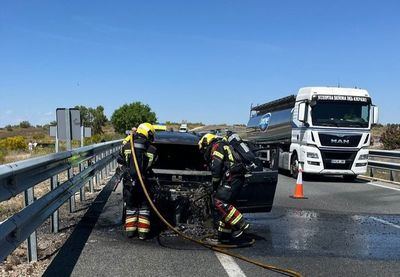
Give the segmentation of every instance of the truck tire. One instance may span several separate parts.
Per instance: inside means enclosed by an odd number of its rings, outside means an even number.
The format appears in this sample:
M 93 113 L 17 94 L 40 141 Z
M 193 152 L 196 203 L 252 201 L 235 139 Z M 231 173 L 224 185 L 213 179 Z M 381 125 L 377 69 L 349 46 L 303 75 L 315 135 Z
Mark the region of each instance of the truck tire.
M 298 159 L 297 154 L 298 153 L 294 152 L 291 158 L 290 169 L 291 176 L 296 179 L 297 179 L 298 173 L 298 166 L 299 162 Z

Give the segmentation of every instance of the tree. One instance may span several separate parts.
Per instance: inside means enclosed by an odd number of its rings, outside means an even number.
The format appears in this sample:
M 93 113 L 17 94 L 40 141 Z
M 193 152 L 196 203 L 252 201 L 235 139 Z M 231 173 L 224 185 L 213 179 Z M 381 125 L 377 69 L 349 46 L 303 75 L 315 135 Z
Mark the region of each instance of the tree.
M 134 102 L 130 104 L 126 104 L 115 110 L 111 118 L 111 121 L 113 125 L 115 130 L 119 133 L 123 134 L 126 130 L 130 130 L 132 127 L 136 126 L 136 127 L 140 124 L 144 122 L 155 123 L 157 120 L 156 113 L 152 112 L 150 107 L 140 102 Z
M 82 106 L 75 106 L 75 108 L 79 109 L 83 126 L 92 127 L 92 131 L 94 135 L 97 134 L 101 134 L 103 133 L 102 128 L 108 120 L 104 113 L 104 107 L 102 106 L 98 106 L 95 108 L 87 107 L 80 105 Z
M 31 125 L 29 121 L 22 121 L 22 123 L 21 121 L 19 125 L 20 127 L 21 128 L 27 128 L 31 127 Z
M 89 113 L 91 121 L 91 125 L 94 134 L 99 134 L 103 133 L 102 128 L 108 120 L 104 113 L 104 108 L 103 106 L 99 106 L 95 108 L 97 109 L 89 108 Z

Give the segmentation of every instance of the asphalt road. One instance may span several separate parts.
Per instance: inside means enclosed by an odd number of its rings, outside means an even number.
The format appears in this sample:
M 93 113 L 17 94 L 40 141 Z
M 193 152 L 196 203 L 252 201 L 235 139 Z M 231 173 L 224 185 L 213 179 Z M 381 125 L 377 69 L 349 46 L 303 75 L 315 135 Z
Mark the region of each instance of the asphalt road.
M 284 175 L 280 175 L 272 213 L 245 214 L 252 226 L 250 235 L 257 239 L 254 247 L 233 250 L 238 253 L 270 264 L 295 270 L 306 276 L 400 276 L 400 189 L 385 184 L 362 182 L 347 183 L 338 178 L 318 178 L 304 182 L 304 191 L 308 199 L 296 200 L 288 197 L 293 191 L 295 180 Z M 175 237 L 155 238 L 144 242 L 124 237 L 120 224 L 122 207 L 120 191 L 112 192 L 109 186 L 103 191 L 47 270 L 44 276 L 235 276 L 282 276 L 246 263 L 204 249 Z

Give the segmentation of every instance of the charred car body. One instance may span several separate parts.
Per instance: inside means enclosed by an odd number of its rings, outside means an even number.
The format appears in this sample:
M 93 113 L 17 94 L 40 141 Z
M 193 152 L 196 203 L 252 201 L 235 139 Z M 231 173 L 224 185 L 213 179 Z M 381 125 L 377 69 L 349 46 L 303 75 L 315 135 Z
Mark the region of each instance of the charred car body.
M 151 184 L 154 200 L 156 205 L 166 218 L 173 224 L 188 223 L 193 224 L 201 222 L 209 218 L 212 212 L 211 205 L 211 198 L 212 190 L 211 179 L 211 174 L 207 169 L 203 158 L 198 147 L 199 136 L 191 133 L 167 132 L 157 132 L 155 138 L 154 144 L 157 149 L 157 160 L 153 168 L 154 175 L 147 181 Z M 248 172 L 246 175 L 246 182 L 236 203 L 237 207 L 244 212 L 270 212 L 272 208 L 277 182 L 278 174 L 276 170 L 272 170 L 268 168 L 264 168 L 255 172 Z

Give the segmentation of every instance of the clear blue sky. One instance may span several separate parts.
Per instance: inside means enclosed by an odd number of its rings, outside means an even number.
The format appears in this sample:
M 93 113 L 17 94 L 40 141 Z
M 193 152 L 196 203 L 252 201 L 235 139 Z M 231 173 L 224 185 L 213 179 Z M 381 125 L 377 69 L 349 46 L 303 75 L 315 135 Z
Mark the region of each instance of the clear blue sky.
M 0 12 L 0 126 L 26 120 L 38 125 L 53 120 L 56 107 L 69 107 L 79 104 L 90 106 L 104 105 L 108 116 L 120 105 L 134 101 L 141 101 L 150 105 L 156 112 L 160 121 L 179 121 L 183 119 L 208 123 L 246 123 L 250 104 L 263 102 L 295 92 L 302 86 L 327 85 L 357 86 L 368 89 L 374 101 L 381 109 L 381 122 L 400 122 L 400 1 L 281 1 L 241 1 L 237 0 L 223 1 L 171 1 L 26 1 L 2 0 Z

